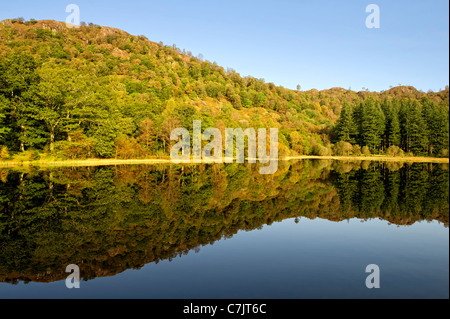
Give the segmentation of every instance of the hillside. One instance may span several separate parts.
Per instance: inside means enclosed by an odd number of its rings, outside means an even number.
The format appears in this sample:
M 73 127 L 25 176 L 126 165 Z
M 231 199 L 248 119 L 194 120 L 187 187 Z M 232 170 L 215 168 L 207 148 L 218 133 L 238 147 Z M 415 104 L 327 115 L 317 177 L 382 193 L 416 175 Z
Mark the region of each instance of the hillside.
M 383 152 L 393 145 L 399 146 L 406 152 L 445 156 L 448 152 L 448 119 L 449 89 L 425 93 L 408 86 L 395 87 L 383 92 L 355 91 L 338 88 L 323 90 L 295 91 L 249 76 L 244 77 L 232 69 L 225 69 L 215 63 L 197 57 L 176 47 L 150 41 L 144 36 L 135 36 L 118 29 L 91 24 L 77 28 L 68 28 L 64 22 L 46 20 L 25 22 L 19 19 L 0 21 L 0 135 L 1 159 L 20 153 L 35 159 L 45 153 L 60 158 L 116 157 L 129 158 L 169 155 L 170 131 L 177 126 L 192 127 L 192 119 L 201 119 L 203 128 L 216 127 L 222 130 L 226 127 L 279 127 L 279 152 L 280 156 L 309 154 L 324 155 L 339 151 L 332 145 L 340 141 L 368 148 L 372 152 Z M 357 123 L 343 123 L 340 111 L 348 105 L 348 113 L 352 119 L 382 119 L 376 129 Z M 414 120 L 423 126 L 405 127 L 411 121 L 405 117 L 410 108 L 417 108 L 418 115 Z M 399 115 L 398 133 L 392 133 L 392 110 Z M 436 130 L 442 133 L 438 141 L 433 140 Z M 420 130 L 425 136 L 413 135 Z M 391 137 L 399 134 L 398 141 Z

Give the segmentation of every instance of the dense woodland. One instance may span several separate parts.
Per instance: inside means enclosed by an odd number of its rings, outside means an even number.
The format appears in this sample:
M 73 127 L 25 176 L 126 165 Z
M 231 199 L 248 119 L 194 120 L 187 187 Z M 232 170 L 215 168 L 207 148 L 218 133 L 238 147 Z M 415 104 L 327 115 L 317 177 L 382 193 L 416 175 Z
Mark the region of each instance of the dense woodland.
M 240 230 L 251 230 L 289 218 L 319 218 L 335 221 L 341 221 L 352 218 L 366 219 L 380 218 L 398 225 L 410 225 L 423 220 L 438 220 L 448 227 L 449 209 L 449 175 L 448 164 L 387 162 L 312 160 L 298 161 L 282 161 L 277 172 L 272 175 L 260 175 L 256 164 L 174 165 L 135 165 L 55 168 L 42 170 L 24 166 L 16 170 L 0 169 L 0 282 L 35 281 L 49 282 L 66 278 L 65 267 L 69 263 L 83 264 L 83 279 L 113 275 L 130 268 L 139 268 L 148 263 L 177 257 L 224 238 L 230 238 Z
M 334 148 L 342 153 L 349 152 L 360 152 L 357 145 L 362 145 L 370 152 L 386 152 L 390 155 L 396 156 L 405 154 L 443 156 L 448 157 L 449 133 L 449 114 L 448 101 L 439 103 L 429 100 L 426 96 L 419 100 L 408 99 L 400 100 L 396 99 L 379 101 L 369 98 L 355 105 L 343 104 L 340 117 L 335 128 L 339 142 Z
M 279 131 L 279 155 L 366 155 L 372 153 L 386 153 L 394 156 L 405 155 L 448 156 L 449 132 L 449 89 L 425 93 L 408 86 L 397 86 L 383 92 L 372 92 L 367 89 L 358 92 L 341 88 L 302 91 L 300 86 L 292 90 L 249 76 L 244 77 L 232 69 L 227 69 L 176 47 L 152 42 L 144 36 L 134 36 L 117 29 L 90 24 L 68 29 L 64 23 L 50 20 L 28 21 L 19 18 L 0 22 L 0 159 L 12 159 L 27 160 L 51 158 L 133 158 L 169 155 L 170 131 L 179 126 L 191 128 L 193 119 L 201 119 L 203 128 L 216 127 L 223 131 L 225 127 L 277 127 Z M 307 75 L 299 75 L 299 81 L 307 79 Z

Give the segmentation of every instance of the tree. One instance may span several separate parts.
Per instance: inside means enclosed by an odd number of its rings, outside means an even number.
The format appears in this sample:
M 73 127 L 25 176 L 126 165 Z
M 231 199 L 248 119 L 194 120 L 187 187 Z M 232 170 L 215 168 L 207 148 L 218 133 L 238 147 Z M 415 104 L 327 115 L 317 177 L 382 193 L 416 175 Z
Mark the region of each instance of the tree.
M 402 141 L 402 148 L 404 148 L 406 152 L 411 152 L 414 154 L 423 154 L 426 152 L 428 140 L 427 135 L 428 135 L 427 130 L 426 124 L 422 112 L 422 108 L 421 104 L 417 101 L 413 101 L 410 99 L 402 103 L 401 112 Z
M 155 129 L 154 124 L 152 120 L 148 118 L 147 118 L 142 121 L 142 122 L 139 129 L 139 136 L 137 137 L 137 141 L 145 146 L 145 147 L 148 151 L 153 144 L 154 144 L 155 138 Z
M 30 109 L 33 105 L 29 103 L 30 96 L 28 93 L 39 81 L 39 77 L 36 71 L 38 64 L 32 55 L 21 53 L 13 53 L 0 59 L 0 97 L 0 123 L 4 123 L 0 129 L 0 139 L 3 137 L 10 146 L 14 149 L 16 148 L 14 141 L 19 141 L 19 150 L 24 151 L 24 145 L 26 142 L 26 129 L 31 130 L 38 125 L 27 125 L 30 121 Z M 4 121 L 8 121 L 7 128 Z M 17 131 L 19 136 L 14 136 Z
M 397 146 L 393 145 L 391 147 L 390 145 L 386 151 L 386 154 L 393 157 L 400 156 L 400 157 L 404 155 L 404 153 L 402 149 Z
M 117 158 L 126 159 L 130 159 L 140 157 L 145 154 L 144 153 L 140 146 L 134 138 L 131 138 L 126 135 L 120 135 L 115 141 L 115 157 Z
M 369 147 L 366 145 L 364 146 L 363 146 L 361 150 L 362 154 L 362 155 L 366 156 L 370 156 L 371 154 Z
M 382 136 L 384 132 L 385 118 L 381 108 L 371 97 L 364 102 L 362 107 L 361 122 L 361 137 L 362 145 L 368 146 L 370 150 L 374 151 L 380 148 L 380 145 L 382 141 Z
M 423 113 L 424 119 L 426 123 L 428 131 L 428 153 L 431 155 L 439 155 L 443 149 L 448 149 L 449 139 L 449 116 L 448 109 L 442 104 L 438 104 L 426 98 L 423 102 Z
M 318 144 L 316 144 L 312 146 L 312 150 L 311 151 L 312 155 L 325 156 L 329 156 L 332 154 L 331 149 L 325 146 Z
M 385 136 L 384 145 L 386 148 L 393 145 L 400 146 L 401 140 L 400 122 L 398 117 L 399 105 L 398 100 L 394 99 L 392 102 L 384 101 L 382 108 L 383 111 L 386 116 Z
M 181 123 L 178 119 L 178 118 L 173 115 L 168 115 L 164 120 L 161 129 L 159 133 L 159 136 L 163 142 L 163 148 L 166 152 L 167 151 L 166 146 L 168 146 L 169 145 L 171 140 L 170 139 L 171 132 L 176 128 L 181 127 Z
M 38 71 L 41 79 L 40 83 L 36 86 L 35 93 L 36 98 L 34 103 L 37 107 L 35 109 L 37 119 L 44 121 L 49 132 L 49 141 L 50 151 L 54 150 L 55 135 L 60 129 L 67 117 L 73 109 L 68 105 L 71 98 L 70 94 L 73 89 L 73 80 L 75 77 L 74 70 L 63 68 L 52 63 L 47 63 Z
M 400 145 L 401 139 L 400 124 L 397 110 L 392 110 L 392 112 L 390 115 L 388 135 L 388 146 L 399 145 Z
M 353 108 L 349 105 L 347 101 L 344 100 L 341 112 L 341 114 L 336 126 L 337 134 L 339 141 L 347 142 L 352 144 L 356 142 L 358 132 L 356 124 L 353 117 Z
M 8 104 L 8 100 L 2 95 L 0 95 L 0 144 L 2 144 L 3 140 L 4 137 L 8 135 L 8 134 L 11 130 L 11 128 L 7 126 L 6 121 L 6 119 L 8 115 L 8 108 L 9 110 Z
M 305 145 L 305 141 L 301 134 L 297 131 L 294 131 L 289 134 L 290 140 L 291 148 L 300 155 L 307 154 L 308 152 L 307 147 L 308 149 L 308 145 Z
M 341 142 L 336 143 L 333 148 L 333 154 L 339 156 L 347 156 L 351 154 L 353 150 L 353 146 L 349 143 L 344 141 L 339 141 Z

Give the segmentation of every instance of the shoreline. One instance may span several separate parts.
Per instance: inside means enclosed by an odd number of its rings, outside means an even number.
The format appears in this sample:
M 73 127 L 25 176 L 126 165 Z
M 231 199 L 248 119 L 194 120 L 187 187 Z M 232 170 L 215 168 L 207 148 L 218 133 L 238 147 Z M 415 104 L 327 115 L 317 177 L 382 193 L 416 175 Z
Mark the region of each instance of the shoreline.
M 114 165 L 152 164 L 180 164 L 178 163 L 173 163 L 170 158 L 148 158 L 146 159 L 94 159 L 72 160 L 58 160 L 16 161 L 0 161 L 0 167 L 35 166 L 42 167 L 77 166 L 91 166 Z M 304 155 L 300 156 L 289 156 L 278 159 L 280 161 L 303 160 L 307 159 L 330 160 L 353 161 L 381 161 L 400 162 L 445 163 L 449 163 L 449 158 L 421 157 L 391 157 L 382 155 L 378 156 L 374 155 L 370 156 L 321 156 Z M 204 161 L 200 164 L 207 164 L 209 163 Z M 196 164 L 194 163 L 180 163 L 183 164 Z
M 283 160 L 293 160 L 310 159 L 333 160 L 358 161 L 381 161 L 404 162 L 417 162 L 440 163 L 449 163 L 449 158 L 429 157 L 420 156 L 416 157 L 413 156 L 409 157 L 405 156 L 401 157 L 395 157 L 382 155 L 360 156 L 316 156 L 306 155 L 304 156 L 289 156 L 282 159 Z

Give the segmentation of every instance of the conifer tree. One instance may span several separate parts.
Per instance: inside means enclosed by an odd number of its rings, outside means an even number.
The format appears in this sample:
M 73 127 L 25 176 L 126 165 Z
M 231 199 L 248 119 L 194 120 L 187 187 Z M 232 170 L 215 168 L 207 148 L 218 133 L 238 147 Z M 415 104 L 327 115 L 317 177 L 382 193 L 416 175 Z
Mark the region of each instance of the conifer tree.
M 381 109 L 373 99 L 369 97 L 363 104 L 361 120 L 361 139 L 363 145 L 367 145 L 371 151 L 379 150 L 381 147 L 382 137 L 384 132 L 385 122 L 385 118 L 383 113 Z
M 352 144 L 356 143 L 357 136 L 358 132 L 356 124 L 353 117 L 353 108 L 349 105 L 347 101 L 344 101 L 343 104 L 340 117 L 336 125 L 338 138 L 340 142 L 341 141 L 347 142 Z

